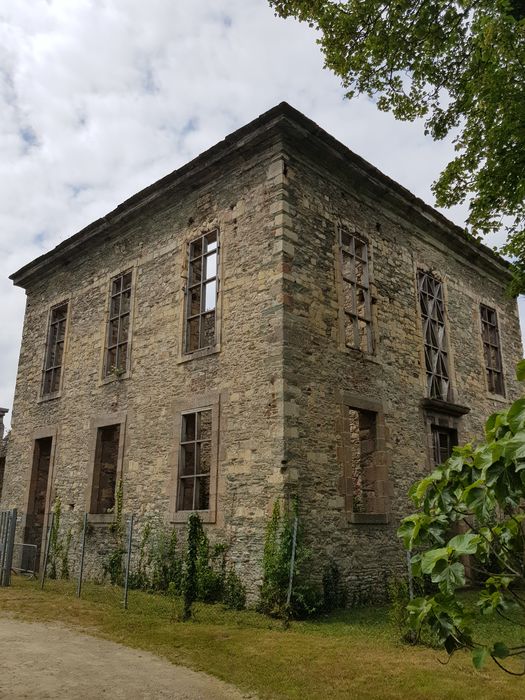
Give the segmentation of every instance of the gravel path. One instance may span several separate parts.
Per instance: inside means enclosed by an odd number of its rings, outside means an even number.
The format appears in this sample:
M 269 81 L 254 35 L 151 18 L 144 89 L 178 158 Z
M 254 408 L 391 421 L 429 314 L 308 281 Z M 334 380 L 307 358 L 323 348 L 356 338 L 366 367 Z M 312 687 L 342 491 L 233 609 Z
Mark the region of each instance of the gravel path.
M 8 618 L 0 618 L 0 699 L 38 699 L 97 700 L 105 698 L 109 700 L 168 699 L 237 700 L 248 697 L 233 687 L 205 674 L 174 665 L 150 653 L 131 649 L 122 645 L 88 636 L 61 626 L 36 623 L 28 623 Z

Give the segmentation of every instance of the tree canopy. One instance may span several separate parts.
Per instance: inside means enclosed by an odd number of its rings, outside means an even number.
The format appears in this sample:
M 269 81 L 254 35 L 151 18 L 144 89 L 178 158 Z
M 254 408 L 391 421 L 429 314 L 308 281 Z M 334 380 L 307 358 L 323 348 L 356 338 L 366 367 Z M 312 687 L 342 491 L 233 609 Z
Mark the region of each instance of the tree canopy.
M 431 632 L 450 654 L 463 647 L 472 650 L 475 665 L 480 667 L 488 656 L 506 670 L 517 675 L 525 675 L 525 397 L 513 403 L 510 408 L 495 413 L 487 419 L 485 430 L 486 441 L 476 446 L 470 444 L 455 448 L 450 458 L 412 488 L 411 495 L 419 511 L 403 520 L 398 534 L 403 538 L 406 548 L 412 552 L 412 568 L 416 577 L 428 576 L 436 587 L 434 593 L 414 599 L 408 607 L 411 625 L 418 636 L 426 630 Z M 478 639 L 471 627 L 476 618 L 485 615 L 498 615 L 507 626 L 504 633 L 508 638 L 492 640 Z M 467 583 L 478 583 L 475 596 L 468 598 L 458 594 Z M 518 366 L 518 377 L 525 380 L 525 360 Z
M 324 54 L 326 66 L 341 78 L 348 98 L 362 93 L 376 100 L 379 109 L 392 112 L 398 120 L 424 119 L 425 131 L 438 141 L 450 134 L 454 137 L 455 155 L 433 186 L 437 205 L 447 207 L 469 200 L 468 230 L 476 237 L 505 228 L 508 235 L 502 252 L 516 259 L 513 293 L 525 291 L 525 0 L 268 0 L 279 16 L 293 16 L 320 31 L 319 43 Z

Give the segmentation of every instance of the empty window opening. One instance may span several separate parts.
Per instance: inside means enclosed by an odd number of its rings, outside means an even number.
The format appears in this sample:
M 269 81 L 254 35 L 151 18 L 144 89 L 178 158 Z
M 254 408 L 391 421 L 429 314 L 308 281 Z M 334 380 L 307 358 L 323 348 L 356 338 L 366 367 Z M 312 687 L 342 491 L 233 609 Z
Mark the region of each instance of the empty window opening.
M 452 455 L 452 450 L 458 443 L 458 439 L 457 430 L 449 428 L 445 428 L 437 425 L 432 425 L 432 436 L 433 458 L 435 466 L 442 464 Z
M 496 310 L 481 304 L 480 309 L 482 329 L 482 336 L 488 391 L 495 394 L 504 395 L 504 386 L 501 348 L 499 330 Z
M 213 231 L 202 236 L 190 243 L 189 250 L 189 273 L 185 313 L 186 318 L 185 331 L 185 349 L 186 353 L 213 346 L 216 341 L 216 310 L 218 290 L 218 231 Z
M 119 375 L 127 372 L 129 364 L 129 345 L 130 329 L 132 282 L 132 271 L 128 271 L 113 278 L 111 282 L 108 324 L 107 328 L 104 373 L 105 378 L 114 374 Z
M 52 449 L 52 436 L 35 440 L 29 492 L 29 496 L 24 539 L 25 544 L 36 545 L 37 549 L 36 561 L 39 562 L 47 510 L 47 499 Z
M 119 452 L 120 434 L 120 424 L 98 427 L 93 478 L 91 512 L 97 514 L 105 514 L 113 512 L 115 504 L 115 498 Z
M 67 302 L 53 308 L 50 315 L 46 349 L 43 374 L 42 397 L 53 395 L 59 392 L 63 362 L 68 306 Z
M 372 352 L 371 305 L 368 247 L 367 243 L 345 231 L 341 231 L 341 248 L 343 300 L 345 345 L 366 352 Z
M 426 374 L 427 380 L 427 393 L 430 398 L 448 401 L 450 397 L 450 387 L 448 357 L 443 290 L 443 286 L 441 282 L 428 272 L 418 271 L 418 283 L 419 299 L 423 330 Z
M 182 418 L 179 469 L 179 485 L 178 510 L 187 511 L 208 510 L 210 506 L 210 479 L 212 452 L 212 413 L 211 409 L 182 414 Z
M 352 512 L 370 512 L 374 509 L 376 476 L 375 471 L 374 454 L 376 450 L 376 413 L 349 408 L 349 421 L 352 486 Z

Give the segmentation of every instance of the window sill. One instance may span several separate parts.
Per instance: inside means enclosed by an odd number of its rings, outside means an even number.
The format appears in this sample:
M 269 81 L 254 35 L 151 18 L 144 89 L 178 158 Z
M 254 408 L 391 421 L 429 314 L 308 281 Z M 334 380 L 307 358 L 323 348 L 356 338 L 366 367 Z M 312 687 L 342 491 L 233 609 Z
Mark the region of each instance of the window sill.
M 130 379 L 131 377 L 131 372 L 129 371 L 119 376 L 112 375 L 104 378 L 99 381 L 99 386 L 105 386 L 105 385 Z
M 88 513 L 88 523 L 95 526 L 110 526 L 114 524 L 115 520 L 115 515 L 112 513 L 106 514 Z
M 384 364 L 378 358 L 376 354 L 359 350 L 359 349 L 347 346 L 343 346 L 342 350 L 344 353 L 368 362 L 371 362 L 378 365 Z
M 509 404 L 508 399 L 500 394 L 494 394 L 490 392 L 487 392 L 487 398 L 492 401 L 495 401 L 502 404 Z
M 388 524 L 389 520 L 389 515 L 386 513 L 377 513 L 359 512 L 354 513 L 348 513 L 348 519 L 350 523 L 355 524 Z
M 55 400 L 61 398 L 61 391 L 58 392 L 53 394 L 45 395 L 47 396 L 42 396 L 37 399 L 37 404 L 47 403 L 47 402 Z
M 211 347 L 202 349 L 189 353 L 183 355 L 178 358 L 177 364 L 182 364 L 188 362 L 192 360 L 201 358 L 216 354 L 220 352 L 220 345 L 216 345 Z
M 446 414 L 446 415 L 459 417 L 467 414 L 471 411 L 470 407 L 457 404 L 451 402 L 438 399 L 424 398 L 421 402 L 421 406 L 429 412 Z
M 171 514 L 170 518 L 170 522 L 175 523 L 183 524 L 188 522 L 190 516 L 194 513 L 198 515 L 203 523 L 216 523 L 216 515 L 215 511 L 206 510 L 208 511 L 177 511 Z

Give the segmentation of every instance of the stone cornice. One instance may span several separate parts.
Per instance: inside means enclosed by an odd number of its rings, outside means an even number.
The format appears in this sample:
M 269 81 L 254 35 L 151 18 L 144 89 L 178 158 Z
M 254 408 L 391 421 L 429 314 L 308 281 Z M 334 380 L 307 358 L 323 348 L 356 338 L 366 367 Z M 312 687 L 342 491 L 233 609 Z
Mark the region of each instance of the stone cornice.
M 361 183 L 359 191 L 381 196 L 383 203 L 394 210 L 405 219 L 416 216 L 434 235 L 443 237 L 461 248 L 461 254 L 505 278 L 510 278 L 508 263 L 490 249 L 474 240 L 462 229 L 362 158 L 353 152 L 297 110 L 283 102 L 248 124 L 232 133 L 223 140 L 194 159 L 126 200 L 107 215 L 89 225 L 54 248 L 26 265 L 9 277 L 15 285 L 27 288 L 35 278 L 47 271 L 54 263 L 70 259 L 81 249 L 114 231 L 120 223 L 180 185 L 199 182 L 205 174 L 219 167 L 224 167 L 233 154 L 264 147 L 265 143 L 277 135 L 290 134 L 290 130 L 315 142 L 317 151 L 325 150 L 327 155 L 350 168 L 356 180 Z

